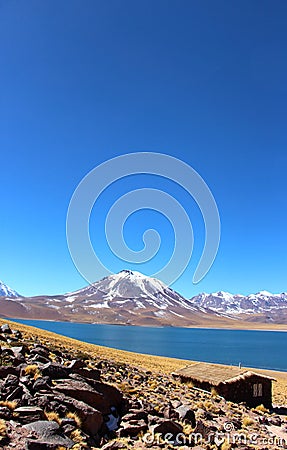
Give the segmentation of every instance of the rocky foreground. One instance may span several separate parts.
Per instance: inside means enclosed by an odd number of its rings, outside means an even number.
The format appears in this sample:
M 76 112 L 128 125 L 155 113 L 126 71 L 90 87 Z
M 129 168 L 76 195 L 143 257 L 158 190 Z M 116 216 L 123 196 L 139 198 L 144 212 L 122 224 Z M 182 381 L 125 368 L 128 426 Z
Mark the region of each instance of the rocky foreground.
M 218 449 L 227 450 L 232 448 L 257 449 L 274 449 L 287 448 L 287 423 L 286 416 L 267 411 L 262 407 L 250 411 L 245 405 L 227 402 L 215 394 L 211 395 L 181 384 L 170 376 L 150 371 L 83 353 L 75 347 L 74 351 L 43 339 L 39 336 L 25 335 L 5 324 L 0 329 L 0 448 L 21 450 L 84 449 L 102 448 L 106 450 L 131 448 L 140 449 L 152 448 L 159 449 L 177 448 L 182 449 Z

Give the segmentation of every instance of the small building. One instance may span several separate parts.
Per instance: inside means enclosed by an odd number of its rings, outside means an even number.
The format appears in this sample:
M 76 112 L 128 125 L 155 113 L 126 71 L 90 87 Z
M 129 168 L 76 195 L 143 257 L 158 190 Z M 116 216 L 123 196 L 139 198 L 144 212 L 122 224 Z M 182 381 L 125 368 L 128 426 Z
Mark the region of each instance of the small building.
M 234 366 L 226 366 L 200 362 L 191 364 L 180 369 L 172 374 L 175 378 L 180 379 L 181 382 L 191 382 L 194 387 L 205 390 L 210 392 L 214 389 L 218 395 L 222 396 L 227 400 L 237 403 L 244 402 L 250 407 L 255 407 L 261 404 L 268 408 L 272 408 L 272 381 L 276 381 L 274 378 L 242 368 Z

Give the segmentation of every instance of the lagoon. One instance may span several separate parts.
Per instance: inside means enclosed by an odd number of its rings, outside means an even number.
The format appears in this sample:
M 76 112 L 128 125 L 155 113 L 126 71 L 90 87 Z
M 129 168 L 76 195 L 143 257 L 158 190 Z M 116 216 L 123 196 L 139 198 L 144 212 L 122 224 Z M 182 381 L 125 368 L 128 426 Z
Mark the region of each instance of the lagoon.
M 38 320 L 32 320 L 10 319 L 14 321 L 29 325 L 89 343 L 135 352 L 162 356 L 232 365 L 242 364 L 242 366 L 287 371 L 287 333 L 278 331 L 237 330 L 169 327 L 160 328 L 146 327 L 75 323 L 67 322 L 57 322 Z

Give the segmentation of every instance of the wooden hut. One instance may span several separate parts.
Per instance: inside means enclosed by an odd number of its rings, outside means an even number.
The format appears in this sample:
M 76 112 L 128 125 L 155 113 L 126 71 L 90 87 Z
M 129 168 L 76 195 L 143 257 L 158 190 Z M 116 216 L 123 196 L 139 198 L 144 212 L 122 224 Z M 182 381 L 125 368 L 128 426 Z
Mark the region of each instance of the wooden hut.
M 221 396 L 230 401 L 238 403 L 243 402 L 252 407 L 262 404 L 268 408 L 272 407 L 272 381 L 276 381 L 274 378 L 242 368 L 233 366 L 226 366 L 199 362 L 184 367 L 173 373 L 174 377 L 179 379 L 183 382 L 191 382 L 193 386 L 210 392 L 213 389 Z

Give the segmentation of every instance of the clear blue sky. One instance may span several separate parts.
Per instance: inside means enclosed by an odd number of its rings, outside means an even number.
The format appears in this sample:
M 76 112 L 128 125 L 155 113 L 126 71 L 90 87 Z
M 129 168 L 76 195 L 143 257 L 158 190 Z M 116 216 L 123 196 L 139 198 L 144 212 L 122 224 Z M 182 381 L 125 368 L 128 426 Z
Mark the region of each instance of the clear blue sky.
M 193 216 L 196 239 L 193 258 L 186 272 L 172 287 L 188 297 L 202 291 L 226 290 L 233 292 L 250 293 L 265 289 L 275 292 L 286 291 L 287 245 L 286 231 L 287 105 L 287 3 L 283 1 L 141 1 L 56 1 L 40 2 L 36 0 L 21 1 L 0 1 L 1 103 L 0 120 L 1 190 L 0 279 L 25 295 L 62 293 L 82 287 L 86 282 L 77 272 L 70 258 L 65 238 L 65 221 L 68 204 L 74 189 L 85 174 L 106 159 L 125 153 L 141 151 L 160 152 L 180 158 L 198 171 L 211 188 L 219 207 L 222 225 L 221 245 L 215 263 L 207 276 L 197 285 L 192 285 L 192 277 L 201 252 L 203 226 L 199 211 L 175 188 L 166 185 L 167 191 L 178 197 Z M 167 237 L 161 256 L 165 258 L 171 249 L 172 235 L 169 224 L 152 212 L 142 213 L 131 218 L 126 230 L 127 242 L 137 248 L 141 238 L 133 232 L 138 226 L 158 224 L 160 233 Z M 111 189 L 102 201 L 103 208 L 130 187 L 154 186 L 153 180 L 141 178 Z M 118 271 L 125 267 L 105 251 L 103 242 L 98 240 L 99 250 L 111 270 Z

